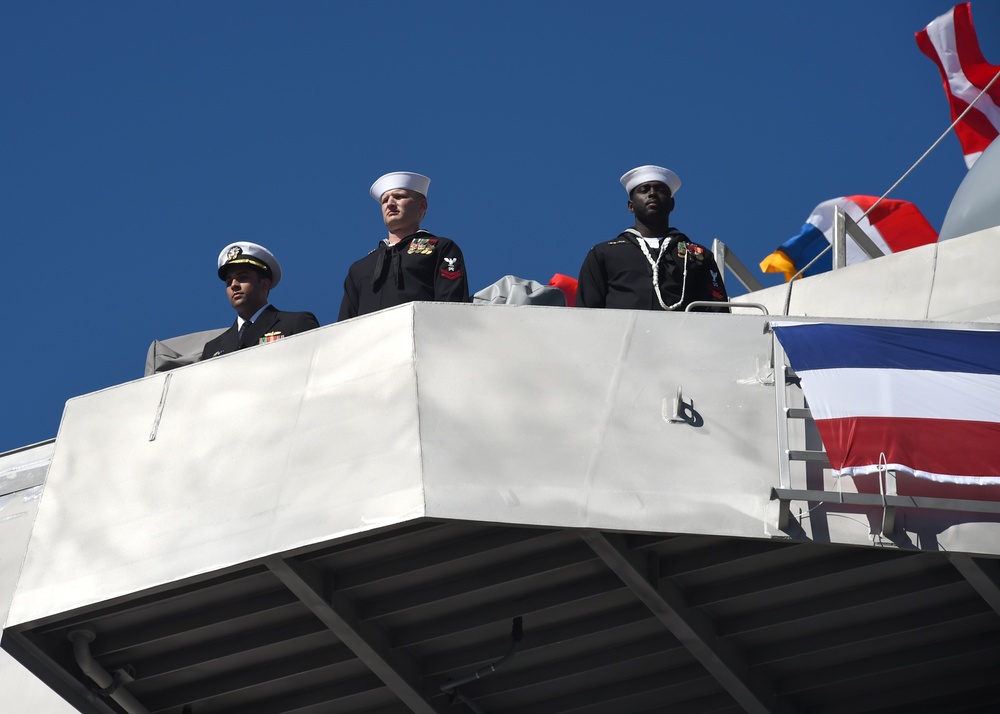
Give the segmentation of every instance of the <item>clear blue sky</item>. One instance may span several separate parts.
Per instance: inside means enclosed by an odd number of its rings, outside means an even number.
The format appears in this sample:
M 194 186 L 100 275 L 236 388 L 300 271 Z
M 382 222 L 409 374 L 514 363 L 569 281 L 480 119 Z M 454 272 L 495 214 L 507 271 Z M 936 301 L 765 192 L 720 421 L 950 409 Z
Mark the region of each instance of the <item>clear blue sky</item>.
M 939 0 L 619 2 L 556 1 L 466 2 L 273 2 L 223 0 L 164 2 L 9 0 L 0 7 L 0 182 L 0 232 L 6 277 L 0 452 L 54 437 L 66 399 L 140 377 L 151 340 L 228 325 L 234 316 L 215 271 L 219 249 L 234 239 L 264 243 L 280 258 L 286 276 L 271 298 L 280 309 L 315 311 L 323 325 L 335 321 L 347 267 L 385 235 L 376 203 L 366 193 L 373 180 L 388 170 L 413 170 L 432 177 L 426 229 L 458 240 L 465 253 L 473 292 L 509 273 L 546 282 L 556 272 L 576 275 L 588 248 L 631 224 L 619 175 L 638 164 L 669 166 L 683 178 L 673 224 L 703 244 L 719 237 L 751 267 L 796 231 L 818 202 L 845 194 L 882 194 L 950 123 L 937 68 L 917 50 L 913 34 L 955 3 Z M 914 201 L 938 230 L 966 169 L 956 140 L 950 136 L 893 196 Z M 972 12 L 986 60 L 1000 65 L 1000 3 L 973 0 Z

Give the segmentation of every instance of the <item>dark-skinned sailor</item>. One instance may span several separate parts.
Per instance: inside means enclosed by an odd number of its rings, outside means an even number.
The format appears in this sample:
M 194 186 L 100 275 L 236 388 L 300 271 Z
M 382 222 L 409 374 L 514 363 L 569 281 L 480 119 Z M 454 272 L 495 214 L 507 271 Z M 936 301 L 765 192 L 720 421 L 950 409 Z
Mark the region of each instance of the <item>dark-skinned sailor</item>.
M 674 197 L 682 182 L 671 169 L 645 164 L 626 173 L 619 179 L 628 194 L 628 209 L 635 215 L 635 224 L 612 240 L 594 246 L 584 260 L 579 277 L 576 299 L 576 306 L 600 308 L 683 311 L 689 303 L 697 301 L 728 301 L 720 270 L 711 251 L 696 243 L 670 225 L 669 219 L 674 206 Z M 692 308 L 696 310 L 728 312 L 727 306 Z

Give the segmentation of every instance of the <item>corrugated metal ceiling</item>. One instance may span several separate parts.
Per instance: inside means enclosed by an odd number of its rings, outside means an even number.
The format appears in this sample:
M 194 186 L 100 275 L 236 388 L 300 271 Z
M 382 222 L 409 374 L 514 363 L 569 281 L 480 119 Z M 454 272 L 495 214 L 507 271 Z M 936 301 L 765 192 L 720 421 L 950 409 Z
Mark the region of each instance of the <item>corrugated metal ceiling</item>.
M 284 557 L 277 556 L 206 579 L 176 585 L 52 621 L 9 629 L 4 645 L 84 712 L 119 712 L 118 705 L 97 693 L 74 661 L 68 633 L 83 626 L 96 634 L 91 653 L 107 671 L 125 669 L 135 678 L 124 685 L 147 710 L 159 714 L 280 714 L 480 711 L 495 714 L 594 714 L 606 712 L 986 712 L 1000 709 L 1000 617 L 996 610 L 1000 569 L 996 560 L 940 553 L 686 535 L 649 535 L 422 521 Z M 441 691 L 441 685 L 498 661 L 512 645 L 512 622 L 523 617 L 523 637 L 512 658 L 491 674 L 459 686 L 459 697 Z

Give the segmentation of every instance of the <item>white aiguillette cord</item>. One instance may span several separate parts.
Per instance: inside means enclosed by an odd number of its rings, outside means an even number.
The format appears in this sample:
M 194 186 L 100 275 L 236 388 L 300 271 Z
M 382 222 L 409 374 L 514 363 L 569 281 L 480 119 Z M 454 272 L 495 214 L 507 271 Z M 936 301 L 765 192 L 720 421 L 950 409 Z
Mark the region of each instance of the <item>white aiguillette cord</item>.
M 668 307 L 662 299 L 659 282 L 659 262 L 665 249 L 672 243 L 669 237 L 662 237 L 657 255 L 654 261 L 645 239 L 637 230 L 630 228 L 625 231 L 636 237 L 638 244 L 652 269 L 652 277 L 654 292 L 659 303 L 664 310 L 669 311 L 675 310 L 683 303 L 686 287 L 686 282 L 688 271 L 688 250 L 685 250 L 683 269 L 682 287 L 679 301 Z

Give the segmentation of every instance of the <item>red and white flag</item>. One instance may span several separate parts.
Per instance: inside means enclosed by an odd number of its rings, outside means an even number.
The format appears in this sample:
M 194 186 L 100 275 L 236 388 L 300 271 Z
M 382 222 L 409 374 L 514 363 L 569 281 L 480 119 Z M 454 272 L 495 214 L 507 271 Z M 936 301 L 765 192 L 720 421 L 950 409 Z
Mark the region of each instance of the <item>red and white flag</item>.
M 932 21 L 926 28 L 916 34 L 916 41 L 921 51 L 938 65 L 949 102 L 953 122 L 965 110 L 1000 71 L 1000 66 L 987 63 L 982 54 L 972 21 L 970 3 L 966 2 L 957 5 L 951 10 Z M 967 167 L 971 167 L 985 149 L 1000 134 L 1000 79 L 980 99 L 955 129 L 961 144 Z

